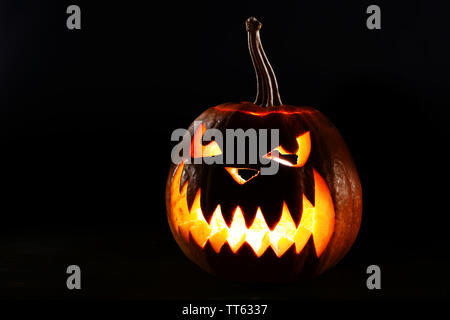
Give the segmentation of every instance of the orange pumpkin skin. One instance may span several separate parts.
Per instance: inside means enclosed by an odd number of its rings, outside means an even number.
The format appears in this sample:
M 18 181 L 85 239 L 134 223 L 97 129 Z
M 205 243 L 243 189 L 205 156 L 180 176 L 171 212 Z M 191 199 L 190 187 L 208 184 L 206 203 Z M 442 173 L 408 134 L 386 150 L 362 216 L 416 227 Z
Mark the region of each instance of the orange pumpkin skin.
M 335 127 L 318 111 L 309 107 L 298 107 L 285 105 L 267 108 L 262 108 L 252 103 L 245 102 L 238 104 L 225 104 L 205 110 L 195 121 L 201 121 L 207 128 L 214 128 L 224 131 L 235 121 L 244 129 L 243 124 L 248 123 L 248 127 L 265 127 L 272 122 L 272 127 L 280 130 L 280 143 L 285 147 L 298 135 L 309 130 L 311 139 L 311 153 L 304 167 L 296 170 L 304 170 L 308 167 L 313 168 L 320 174 L 327 184 L 334 205 L 334 230 L 324 251 L 318 257 L 312 235 L 300 253 L 296 253 L 294 244 L 279 258 L 269 246 L 259 258 L 251 247 L 246 241 L 235 253 L 226 242 L 217 254 L 208 240 L 203 248 L 196 243 L 190 233 L 188 240 L 180 234 L 179 228 L 174 223 L 174 214 L 171 202 L 174 183 L 181 188 L 188 182 L 187 197 L 192 197 L 199 189 L 204 196 L 215 182 L 210 180 L 208 185 L 201 176 L 211 176 L 211 165 L 185 165 L 179 181 L 175 181 L 178 166 L 172 165 L 170 170 L 166 188 L 166 203 L 169 224 L 174 237 L 186 256 L 208 272 L 231 280 L 255 282 L 278 283 L 316 276 L 335 265 L 348 252 L 356 238 L 361 223 L 362 207 L 362 191 L 355 165 L 343 139 Z M 294 194 L 311 194 L 311 186 L 303 184 L 303 188 L 292 186 Z M 279 209 L 274 212 L 262 210 L 264 217 L 267 221 L 279 219 Z M 246 191 L 246 197 L 251 196 L 258 202 L 258 194 L 250 194 Z M 192 137 L 194 133 L 193 123 L 188 130 Z M 249 214 L 247 225 L 250 225 L 254 215 Z M 263 188 L 275 189 L 278 187 L 264 184 Z M 303 174 L 300 179 L 308 180 Z M 280 199 L 267 199 L 275 202 Z M 257 183 L 258 176 L 252 182 Z M 243 209 L 244 216 L 248 213 Z
M 258 158 L 268 158 L 281 164 L 274 175 L 262 175 L 263 164 L 240 165 L 195 163 L 185 161 L 178 165 L 172 164 L 166 186 L 166 202 L 168 221 L 174 238 L 186 256 L 206 271 L 230 280 L 266 283 L 277 283 L 313 277 L 334 266 L 348 252 L 355 240 L 360 227 L 362 211 L 362 193 L 359 178 L 352 158 L 343 139 L 336 128 L 318 111 L 312 108 L 283 105 L 279 96 L 276 78 L 262 47 L 259 34 L 261 23 L 254 18 L 249 18 L 246 22 L 250 52 L 257 77 L 258 88 L 255 102 L 229 103 L 210 108 L 201 114 L 195 121 L 201 121 L 204 130 L 217 129 L 224 137 L 227 129 L 275 129 L 279 130 L 279 145 L 275 148 L 278 152 L 264 154 L 265 150 L 258 150 Z M 201 153 L 196 154 L 195 147 L 191 149 L 191 157 L 205 157 L 204 149 L 211 156 L 229 151 L 216 146 L 204 145 L 199 139 Z M 188 131 L 196 145 L 196 135 L 203 135 L 192 123 Z M 247 179 L 239 175 L 240 171 L 257 172 Z

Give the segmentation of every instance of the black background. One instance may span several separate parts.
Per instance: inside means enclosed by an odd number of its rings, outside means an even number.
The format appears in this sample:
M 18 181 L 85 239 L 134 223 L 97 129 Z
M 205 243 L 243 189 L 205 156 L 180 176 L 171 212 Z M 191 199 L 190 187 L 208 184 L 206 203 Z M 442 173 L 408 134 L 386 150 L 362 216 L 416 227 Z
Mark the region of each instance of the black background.
M 448 298 L 450 294 L 448 270 L 448 179 L 446 151 L 450 132 L 448 123 L 450 54 L 448 16 L 450 6 L 441 1 L 238 1 L 130 2 L 2 1 L 0 9 L 0 138 L 1 153 L 0 296 L 4 298 L 33 298 L 228 299 L 252 298 L 329 299 Z M 164 190 L 170 161 L 171 133 L 175 128 L 185 128 L 206 108 L 228 101 L 253 101 L 256 88 L 255 77 L 248 51 L 244 20 L 253 15 L 263 22 L 262 42 L 277 75 L 283 102 L 294 105 L 310 105 L 324 113 L 342 133 L 354 157 L 363 187 L 363 220 L 359 236 L 352 250 L 336 268 L 310 282 L 272 287 L 251 286 L 226 282 L 206 274 L 185 258 L 173 240 L 166 220 Z M 79 264 L 83 273 L 83 289 L 78 292 L 67 291 L 65 268 L 70 264 Z M 380 265 L 382 272 L 382 291 L 367 291 L 365 270 L 370 263 Z M 82 30 L 66 29 L 66 7 L 74 2 L 82 8 Z M 377 3 L 382 9 L 382 30 L 367 30 L 366 7 Z

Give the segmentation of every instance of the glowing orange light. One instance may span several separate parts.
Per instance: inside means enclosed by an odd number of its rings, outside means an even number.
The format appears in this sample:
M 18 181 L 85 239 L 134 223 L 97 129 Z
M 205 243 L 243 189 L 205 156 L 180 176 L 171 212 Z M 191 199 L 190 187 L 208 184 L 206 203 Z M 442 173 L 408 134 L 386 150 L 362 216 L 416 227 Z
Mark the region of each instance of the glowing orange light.
M 227 106 L 216 106 L 214 108 L 220 111 L 231 112 L 239 112 L 251 115 L 264 117 L 265 116 L 272 114 L 276 114 L 291 115 L 299 114 L 299 115 L 307 113 L 310 114 L 314 112 L 310 110 L 295 110 L 289 111 L 283 110 L 277 109 L 279 110 L 264 110 L 256 111 L 258 112 L 242 109 L 238 109 L 232 106 L 231 107 Z M 286 108 L 286 106 L 283 107 Z
M 176 169 L 171 187 L 171 193 L 170 204 L 172 208 L 171 221 L 183 239 L 188 242 L 190 234 L 196 244 L 203 248 L 209 240 L 214 252 L 218 253 L 226 242 L 235 254 L 246 241 L 259 258 L 270 246 L 277 256 L 281 257 L 291 246 L 295 244 L 295 252 L 299 254 L 312 235 L 316 253 L 318 257 L 322 254 L 330 240 L 334 230 L 334 224 L 335 212 L 330 192 L 324 179 L 314 169 L 315 193 L 315 207 L 310 203 L 304 195 L 298 195 L 303 197 L 303 209 L 301 221 L 297 227 L 294 222 L 286 204 L 283 202 L 282 214 L 280 219 L 272 231 L 270 230 L 264 218 L 262 211 L 258 208 L 255 218 L 250 228 L 246 226 L 243 213 L 239 206 L 235 208 L 230 228 L 226 224 L 219 204 L 216 208 L 209 224 L 204 217 L 200 205 L 200 190 L 196 193 L 191 209 L 188 210 L 186 195 L 188 182 L 180 189 L 180 180 L 184 165 L 182 162 Z
M 281 146 L 277 147 L 266 155 L 264 157 L 280 163 L 287 166 L 292 167 L 301 167 L 305 164 L 309 157 L 311 149 L 311 144 L 310 133 L 309 131 L 299 136 L 296 139 L 298 146 L 298 148 L 295 154 L 297 157 L 297 163 L 294 164 L 287 160 L 281 158 L 274 155 L 274 150 L 278 151 L 282 155 L 291 155 L 294 153 L 290 153 Z
M 202 124 L 198 126 L 194 134 L 191 144 L 191 154 L 192 158 L 197 158 L 217 156 L 222 154 L 222 151 L 216 141 L 212 141 L 206 146 L 202 145 L 202 137 L 206 130 L 205 126 Z

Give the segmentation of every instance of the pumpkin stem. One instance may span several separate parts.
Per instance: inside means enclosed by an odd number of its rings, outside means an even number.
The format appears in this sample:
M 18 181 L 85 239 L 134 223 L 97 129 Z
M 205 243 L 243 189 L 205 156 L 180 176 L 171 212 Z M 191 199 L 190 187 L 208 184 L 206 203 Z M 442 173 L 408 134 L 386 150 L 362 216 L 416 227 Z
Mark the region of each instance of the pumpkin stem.
M 246 20 L 246 27 L 248 34 L 248 41 L 249 49 L 256 75 L 257 79 L 257 95 L 254 104 L 264 107 L 278 106 L 282 105 L 279 93 L 278 86 L 275 74 L 262 47 L 259 31 L 263 25 L 256 18 L 251 17 Z

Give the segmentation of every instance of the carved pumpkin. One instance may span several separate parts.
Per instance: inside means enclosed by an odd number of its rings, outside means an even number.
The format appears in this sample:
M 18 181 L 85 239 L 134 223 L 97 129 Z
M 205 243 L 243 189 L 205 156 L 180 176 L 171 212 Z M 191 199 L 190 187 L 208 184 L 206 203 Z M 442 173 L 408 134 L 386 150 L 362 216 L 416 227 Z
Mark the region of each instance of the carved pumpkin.
M 356 238 L 360 226 L 362 207 L 361 187 L 355 166 L 346 145 L 336 128 L 318 111 L 309 107 L 298 107 L 281 104 L 275 76 L 261 45 L 259 33 L 262 24 L 253 17 L 246 21 L 250 51 L 257 77 L 258 90 L 255 102 L 227 103 L 206 110 L 195 120 L 203 123 L 195 129 L 193 123 L 188 131 L 193 136 L 191 158 L 214 157 L 225 153 L 215 141 L 202 142 L 202 136 L 206 129 L 214 128 L 224 133 L 226 129 L 279 129 L 280 145 L 262 157 L 279 163 L 278 173 L 271 175 L 260 175 L 260 165 L 197 164 L 184 162 L 171 167 L 166 188 L 166 201 L 169 225 L 178 244 L 188 257 L 208 272 L 233 280 L 263 282 L 280 282 L 317 275 L 336 264 L 348 251 Z

